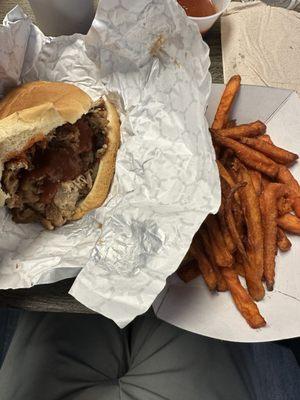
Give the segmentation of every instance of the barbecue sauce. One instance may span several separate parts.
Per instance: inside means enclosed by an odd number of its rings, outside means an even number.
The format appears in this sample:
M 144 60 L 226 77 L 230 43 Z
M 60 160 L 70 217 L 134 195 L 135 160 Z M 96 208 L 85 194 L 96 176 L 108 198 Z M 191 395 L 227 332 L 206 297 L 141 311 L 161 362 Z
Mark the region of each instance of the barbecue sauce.
M 183 8 L 188 16 L 197 17 L 204 17 L 212 15 L 216 13 L 217 11 L 216 6 L 214 5 L 212 0 L 178 0 L 178 2 Z
M 75 124 L 79 131 L 79 144 L 76 151 L 66 142 L 63 146 L 59 143 L 55 144 L 55 140 L 46 148 L 37 148 L 35 152 L 33 162 L 35 167 L 33 171 L 24 172 L 24 179 L 37 180 L 42 179 L 41 194 L 40 199 L 42 203 L 47 204 L 51 203 L 57 192 L 60 182 L 72 180 L 78 177 L 83 172 L 83 163 L 80 154 L 88 152 L 93 150 L 94 134 L 87 121 L 80 119 Z
M 57 192 L 59 187 L 59 183 L 55 183 L 48 180 L 46 180 L 43 182 L 42 189 L 42 193 L 40 197 L 40 201 L 44 204 L 50 204 L 54 198 Z
M 79 156 L 72 148 L 68 147 L 64 147 L 55 149 L 49 148 L 44 152 L 42 153 L 40 158 L 36 156 L 35 160 L 37 168 L 33 171 L 32 171 L 31 175 L 33 178 L 46 177 L 52 182 L 58 182 L 72 180 L 76 178 L 81 172 L 81 160 Z
M 80 139 L 79 148 L 79 153 L 91 151 L 93 147 L 93 132 L 89 125 L 87 121 L 83 119 L 78 120 L 75 125 L 76 125 L 80 132 L 79 141 Z

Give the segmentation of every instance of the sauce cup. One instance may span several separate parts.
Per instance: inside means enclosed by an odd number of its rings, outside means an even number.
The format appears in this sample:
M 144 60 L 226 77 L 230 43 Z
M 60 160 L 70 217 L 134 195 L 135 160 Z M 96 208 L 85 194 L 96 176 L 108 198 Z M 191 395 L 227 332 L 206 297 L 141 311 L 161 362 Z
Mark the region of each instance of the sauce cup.
M 193 17 L 189 16 L 189 17 L 192 21 L 196 22 L 199 28 L 201 34 L 205 34 L 214 24 L 226 9 L 230 3 L 232 1 L 230 0 L 213 0 L 213 2 L 217 9 L 217 13 L 214 14 L 210 16 L 204 17 Z

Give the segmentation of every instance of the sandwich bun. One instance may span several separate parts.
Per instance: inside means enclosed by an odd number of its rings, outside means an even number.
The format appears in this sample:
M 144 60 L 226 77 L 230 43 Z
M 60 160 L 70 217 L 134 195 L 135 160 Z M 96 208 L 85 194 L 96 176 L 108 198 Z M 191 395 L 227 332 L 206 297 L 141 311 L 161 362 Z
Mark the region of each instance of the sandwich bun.
M 11 91 L 5 98 L 0 101 L 0 182 L 2 177 L 5 162 L 21 155 L 37 142 L 47 140 L 47 136 L 55 129 L 67 123 L 73 124 L 92 109 L 98 102 L 94 103 L 89 95 L 74 85 L 61 82 L 54 82 L 38 81 L 25 84 Z M 118 113 L 113 105 L 106 98 L 102 98 L 107 114 L 107 122 L 104 128 L 107 141 L 107 147 L 99 163 L 97 174 L 91 190 L 85 198 L 79 202 L 70 220 L 78 220 L 90 211 L 101 206 L 107 197 L 113 177 L 115 169 L 116 156 L 120 143 L 120 125 Z M 0 205 L 3 206 L 8 196 L 0 186 Z

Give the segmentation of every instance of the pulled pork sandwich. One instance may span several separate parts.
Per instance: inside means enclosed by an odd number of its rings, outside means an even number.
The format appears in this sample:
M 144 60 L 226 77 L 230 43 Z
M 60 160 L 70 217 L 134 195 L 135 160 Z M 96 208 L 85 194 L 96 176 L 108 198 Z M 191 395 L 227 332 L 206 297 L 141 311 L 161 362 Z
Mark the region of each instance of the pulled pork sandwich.
M 114 173 L 116 157 L 120 142 L 120 128 L 119 117 L 115 108 L 105 97 L 94 103 L 87 94 L 75 86 L 65 83 L 38 81 L 23 85 L 11 91 L 0 103 L 0 205 L 10 208 L 14 222 L 23 223 L 38 221 L 48 230 L 61 226 L 69 221 L 79 219 L 92 210 L 101 206 L 107 196 Z

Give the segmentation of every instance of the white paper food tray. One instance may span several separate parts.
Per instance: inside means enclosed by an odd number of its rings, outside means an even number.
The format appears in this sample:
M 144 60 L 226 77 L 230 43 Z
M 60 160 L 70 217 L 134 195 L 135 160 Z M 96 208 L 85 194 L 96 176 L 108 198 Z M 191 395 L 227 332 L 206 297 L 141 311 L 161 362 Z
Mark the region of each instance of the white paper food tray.
M 255 330 L 251 329 L 237 310 L 228 292 L 212 294 L 208 290 L 201 277 L 187 284 L 181 281 L 175 274 L 170 277 L 164 290 L 155 301 L 154 308 L 158 317 L 174 325 L 192 332 L 219 339 L 238 342 L 263 342 L 290 338 L 300 336 L 300 270 L 299 266 L 300 246 L 300 237 L 292 236 L 292 247 L 290 251 L 284 254 L 279 252 L 276 261 L 276 278 L 274 292 L 267 292 L 263 301 L 259 302 L 258 306 L 267 323 L 266 327 Z M 267 131 L 276 144 L 299 154 L 300 146 L 300 101 L 297 94 L 288 90 L 253 86 L 242 86 L 233 110 L 233 118 L 236 118 L 238 123 L 245 123 L 259 119 L 267 124 Z M 207 112 L 207 118 L 211 125 L 224 85 L 213 85 Z M 292 169 L 294 175 L 299 181 L 300 177 L 300 163 L 298 162 Z

